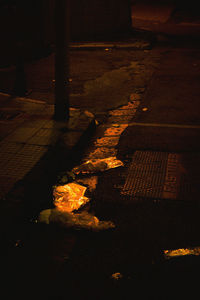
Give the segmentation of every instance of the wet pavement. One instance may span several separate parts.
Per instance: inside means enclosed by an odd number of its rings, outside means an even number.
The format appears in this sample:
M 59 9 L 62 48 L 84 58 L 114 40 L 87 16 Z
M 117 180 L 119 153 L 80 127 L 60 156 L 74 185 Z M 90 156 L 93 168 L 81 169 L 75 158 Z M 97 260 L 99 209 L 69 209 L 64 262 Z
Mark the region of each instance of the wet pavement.
M 69 84 L 70 88 L 70 106 L 82 109 L 86 109 L 98 115 L 105 114 L 105 112 L 113 108 L 126 104 L 131 93 L 135 92 L 144 93 L 144 88 L 152 74 L 159 61 L 160 53 L 154 53 L 144 48 L 136 50 L 132 49 L 122 49 L 108 48 L 105 43 L 105 47 L 101 49 L 86 50 L 85 48 L 81 50 L 76 48 L 70 51 L 70 80 Z M 49 56 L 35 61 L 25 63 L 25 69 L 28 94 L 28 98 L 44 101 L 50 104 L 54 104 L 54 89 L 55 85 L 54 70 L 54 53 Z M 7 68 L 0 69 L 0 77 L 1 79 L 0 90 L 5 93 L 10 93 L 13 89 L 15 78 L 15 66 Z
M 131 166 L 137 161 L 135 154 L 140 153 L 139 165 L 144 168 L 146 162 L 142 158 L 144 151 L 140 149 L 136 151 L 130 142 L 132 138 L 126 138 L 128 150 L 118 141 L 125 138 L 123 134 L 132 129 L 131 124 L 136 118 L 136 113 L 141 106 L 143 99 L 133 95 L 128 105 L 129 110 L 117 109 L 110 112 L 111 119 L 99 126 L 90 146 L 86 149 L 82 162 L 90 159 L 111 157 L 115 155 L 123 161 L 124 165 L 119 167 L 95 173 L 95 182 L 92 191 L 85 194 L 90 197 L 89 203 L 81 209 L 89 211 L 101 220 L 110 220 L 115 224 L 115 228 L 95 232 L 83 229 L 66 229 L 54 224 L 47 225 L 31 222 L 27 231 L 27 235 L 20 241 L 16 241 L 12 258 L 9 262 L 16 272 L 11 275 L 18 285 L 22 280 L 30 290 L 32 296 L 50 299 L 66 299 L 69 295 L 75 299 L 93 299 L 95 294 L 95 299 L 129 299 L 130 295 L 140 295 L 140 299 L 149 299 L 153 297 L 157 299 L 169 299 L 170 295 L 178 292 L 180 297 L 186 294 L 190 296 L 196 293 L 197 283 L 196 271 L 198 270 L 200 261 L 198 256 L 184 256 L 176 258 L 166 259 L 163 250 L 185 248 L 199 246 L 199 203 L 196 198 L 177 198 L 173 196 L 163 197 L 164 188 L 168 177 L 172 176 L 168 169 L 176 167 L 176 156 L 170 157 L 169 152 L 148 151 L 148 167 L 151 172 L 147 173 L 137 167 L 137 173 L 141 172 L 137 178 Z M 149 189 L 154 188 L 152 181 L 158 173 L 164 177 L 160 185 L 163 195 L 148 194 Z M 148 183 L 150 178 L 150 187 L 143 186 L 130 184 L 130 191 L 137 194 L 125 192 L 129 177 Z M 89 187 L 94 174 L 84 174 L 77 177 L 79 183 Z M 193 166 L 191 174 L 194 170 L 194 164 L 191 164 L 191 153 L 183 153 L 188 166 L 187 170 Z M 172 182 L 172 190 L 176 185 L 176 180 L 180 172 L 176 169 Z M 19 281 L 15 277 L 20 267 L 26 263 Z M 156 169 L 152 174 L 152 152 L 156 163 Z M 159 160 L 167 163 L 164 168 L 159 167 Z M 125 118 L 129 123 L 124 123 L 124 111 L 128 111 Z M 112 142 L 106 141 L 105 138 L 114 138 Z M 155 157 L 156 153 L 160 153 L 160 158 Z M 113 122 L 115 115 L 117 122 Z
M 86 152 L 84 159 L 110 156 L 114 154 L 123 161 L 124 166 L 106 171 L 98 175 L 98 183 L 88 208 L 100 219 L 111 220 L 117 228 L 96 234 L 87 233 L 80 235 L 69 260 L 63 267 L 61 272 L 57 279 L 64 288 L 55 294 L 62 299 L 65 292 L 66 282 L 70 283 L 69 291 L 77 298 L 89 299 L 94 297 L 98 299 L 129 299 L 131 295 L 139 294 L 140 299 L 168 299 L 177 293 L 180 298 L 184 295 L 193 296 L 197 291 L 197 280 L 196 273 L 199 268 L 199 256 L 185 255 L 167 260 L 164 255 L 164 250 L 194 247 L 199 245 L 199 192 L 197 187 L 199 182 L 198 167 L 199 154 L 197 142 L 199 138 L 198 121 L 194 118 L 200 106 L 190 107 L 191 113 L 185 114 L 184 98 L 177 109 L 178 114 L 173 113 L 173 107 L 180 103 L 176 101 L 179 84 L 185 86 L 184 97 L 192 101 L 193 97 L 184 81 L 188 74 L 188 69 L 184 75 L 184 66 L 176 76 L 176 85 L 170 89 L 170 99 L 167 93 L 161 91 L 159 99 L 155 97 L 149 102 L 152 94 L 170 86 L 175 78 L 169 76 L 167 80 L 163 82 L 158 70 L 155 74 L 144 97 L 138 98 L 129 105 L 129 113 L 126 114 L 123 108 L 111 111 L 106 123 L 100 127 L 91 145 Z M 158 107 L 166 103 L 172 109 L 167 111 Z M 191 92 L 198 94 L 198 88 L 191 85 Z M 169 66 L 175 66 L 164 56 L 165 64 Z M 137 135 L 138 127 L 143 129 Z M 152 127 L 148 122 L 153 118 Z M 185 51 L 179 50 L 183 56 Z M 191 125 L 191 118 L 195 125 Z M 176 114 L 176 123 L 174 119 Z
M 113 109 L 109 108 L 97 129 L 95 135 L 84 151 L 80 164 L 89 160 L 115 157 L 123 162 L 123 166 L 106 170 L 98 170 L 93 174 L 78 174 L 75 181 L 87 187 L 86 196 L 91 200 L 80 210 L 91 213 L 102 221 L 113 221 L 116 227 L 96 232 L 79 228 L 64 228 L 57 223 L 47 225 L 39 223 L 36 217 L 28 222 L 21 224 L 23 235 L 16 234 L 16 238 L 9 241 L 4 261 L 4 272 L 6 279 L 12 284 L 12 292 L 22 297 L 45 299 L 128 299 L 132 298 L 145 299 L 166 299 L 196 296 L 198 291 L 198 272 L 200 265 L 199 255 L 186 255 L 188 251 L 178 251 L 183 254 L 174 258 L 166 258 L 166 250 L 195 248 L 200 246 L 199 233 L 199 155 L 199 106 L 198 102 L 199 88 L 199 50 L 190 43 L 186 48 L 160 45 L 151 51 L 152 65 L 147 63 L 146 71 L 140 76 L 133 72 L 130 84 L 135 85 L 132 89 L 127 91 L 126 103 L 121 103 Z M 127 69 L 122 69 L 122 73 L 127 75 Z M 143 75 L 146 79 L 145 84 L 141 79 Z

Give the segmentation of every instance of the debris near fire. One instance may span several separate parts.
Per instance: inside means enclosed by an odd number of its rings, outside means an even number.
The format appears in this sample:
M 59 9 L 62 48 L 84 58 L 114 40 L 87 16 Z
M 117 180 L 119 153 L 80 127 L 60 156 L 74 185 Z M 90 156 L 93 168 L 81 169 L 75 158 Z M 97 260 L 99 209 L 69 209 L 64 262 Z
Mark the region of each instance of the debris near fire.
M 115 156 L 113 157 L 112 157 L 101 159 L 95 159 L 89 160 L 79 166 L 73 168 L 72 171 L 74 173 L 78 175 L 79 174 L 88 174 L 100 172 L 105 171 L 109 169 L 119 167 L 124 165 L 122 161 L 118 160 Z
M 49 224 L 56 224 L 61 226 L 62 227 L 67 228 L 84 229 L 96 231 L 104 230 L 112 228 L 116 227 L 115 226 L 111 221 L 100 221 L 98 218 L 91 214 L 86 211 L 85 211 L 78 213 L 70 213 L 66 211 L 62 211 L 56 208 L 52 208 L 54 209 L 48 209 L 44 210 L 40 213 L 38 221 L 42 223 Z
M 90 176 L 85 176 L 77 179 L 77 181 L 78 183 L 83 185 L 86 186 L 87 186 L 87 188 L 90 193 L 94 191 L 95 190 L 98 183 L 98 176 L 94 175 L 88 175 Z
M 73 182 L 62 186 L 57 186 L 55 187 L 53 192 L 54 202 L 55 207 L 56 207 L 61 211 L 71 212 L 78 209 L 89 201 L 89 199 L 83 195 L 85 194 L 87 188 L 79 184 Z
M 85 197 L 84 195 L 86 191 L 86 187 L 75 182 L 74 182 L 61 186 L 56 186 L 53 191 L 54 201 L 55 208 L 45 210 L 41 211 L 38 218 L 38 222 L 48 224 L 56 224 L 66 228 L 84 229 L 96 231 L 104 230 L 106 229 L 113 228 L 116 226 L 110 221 L 101 221 L 96 217 L 92 214 L 86 211 L 78 212 L 73 212 L 76 211 L 89 201 L 89 198 Z
M 71 171 L 64 171 L 66 172 L 61 172 L 58 176 L 57 180 L 57 184 L 55 185 L 63 185 L 76 180 L 76 175 Z
M 188 248 L 182 248 L 170 250 L 164 250 L 164 258 L 167 259 L 173 258 L 176 257 L 188 256 L 190 255 L 195 256 L 199 256 L 200 254 L 200 247 L 192 247 Z

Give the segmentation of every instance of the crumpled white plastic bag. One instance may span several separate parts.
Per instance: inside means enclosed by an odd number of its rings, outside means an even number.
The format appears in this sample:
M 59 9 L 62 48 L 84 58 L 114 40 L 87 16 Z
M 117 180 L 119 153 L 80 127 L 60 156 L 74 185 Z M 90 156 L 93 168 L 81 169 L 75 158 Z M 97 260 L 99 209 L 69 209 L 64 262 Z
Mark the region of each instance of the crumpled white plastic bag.
M 89 160 L 80 165 L 73 168 L 72 171 L 74 173 L 78 175 L 79 174 L 88 174 L 95 173 L 108 170 L 109 169 L 119 167 L 124 165 L 122 161 L 118 160 L 115 156 L 111 157 L 102 159 L 95 159 Z
M 73 212 L 71 211 L 77 210 L 83 205 L 87 203 L 89 200 L 88 198 L 84 196 L 85 192 L 87 188 L 84 186 L 73 182 L 62 186 L 58 186 L 54 188 L 53 192 L 54 202 L 55 207 L 62 211 Z
M 41 223 L 49 224 L 52 223 L 60 225 L 63 227 L 67 228 L 71 228 L 72 227 L 78 229 L 87 229 L 95 231 L 105 230 L 108 229 L 113 228 L 116 226 L 110 221 L 100 221 L 98 218 L 91 214 L 86 211 L 85 211 L 78 213 L 70 213 L 66 211 L 61 211 L 56 208 L 52 208 L 54 209 L 47 209 L 42 211 L 39 216 L 38 221 Z
M 66 228 L 71 228 L 71 227 L 79 229 L 88 229 L 96 231 L 103 230 L 116 227 L 111 221 L 101 221 L 96 217 L 86 211 L 83 211 L 79 213 L 73 213 L 90 200 L 84 196 L 87 188 L 85 186 L 81 185 L 76 182 L 72 182 L 67 184 L 63 186 L 59 186 L 55 187 L 53 192 L 55 208 L 51 209 L 47 209 L 40 212 L 38 219 L 38 222 L 48 224 L 52 223 L 60 225 Z
M 164 257 L 165 259 L 169 259 L 177 257 L 188 256 L 192 255 L 193 256 L 199 256 L 200 254 L 200 247 L 191 247 L 187 248 L 183 248 L 168 250 L 164 250 Z

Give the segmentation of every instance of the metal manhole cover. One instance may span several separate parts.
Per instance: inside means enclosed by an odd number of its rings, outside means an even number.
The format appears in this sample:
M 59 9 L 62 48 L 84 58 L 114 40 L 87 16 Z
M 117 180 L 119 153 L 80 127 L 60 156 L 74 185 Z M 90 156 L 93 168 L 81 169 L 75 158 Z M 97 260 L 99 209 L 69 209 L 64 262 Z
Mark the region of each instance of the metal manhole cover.
M 17 111 L 7 111 L 1 110 L 0 113 L 0 121 L 9 121 L 14 119 L 20 115 L 21 115 L 21 112 Z
M 138 197 L 139 198 L 171 199 L 177 199 L 180 182 L 178 169 L 179 167 L 179 155 L 175 153 L 158 152 L 148 151 L 136 151 L 133 156 L 132 161 L 129 167 L 127 177 L 124 186 L 122 190 L 122 195 L 129 196 L 133 199 Z

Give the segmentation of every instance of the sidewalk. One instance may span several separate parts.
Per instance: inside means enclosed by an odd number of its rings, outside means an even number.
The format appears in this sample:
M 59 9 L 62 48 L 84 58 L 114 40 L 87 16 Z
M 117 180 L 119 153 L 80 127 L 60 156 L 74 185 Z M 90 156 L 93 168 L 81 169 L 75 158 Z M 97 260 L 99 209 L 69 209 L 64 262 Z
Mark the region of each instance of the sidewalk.
M 199 247 L 199 184 L 200 178 L 199 174 L 200 150 L 199 140 L 200 132 L 199 107 L 199 87 L 198 83 L 200 60 L 199 49 L 172 48 L 167 49 L 160 62 L 160 67 L 154 73 L 147 87 L 146 93 L 139 100 L 140 106 L 127 106 L 110 112 L 110 116 L 98 131 L 92 145 L 87 151 L 85 161 L 94 157 L 101 158 L 116 156 L 124 162 L 124 167 L 102 172 L 96 179 L 97 184 L 92 199 L 90 208 L 100 219 L 111 220 L 116 226 L 115 230 L 100 234 L 80 234 L 67 262 L 64 262 L 54 281 L 55 292 L 54 297 L 64 299 L 67 284 L 67 291 L 73 294 L 74 299 L 92 299 L 94 295 L 98 299 L 128 299 L 137 291 L 140 295 L 140 299 L 161 298 L 164 293 L 164 299 L 169 299 L 176 291 L 179 296 L 189 291 L 190 298 L 196 290 L 196 274 L 200 264 L 199 256 L 188 255 L 190 247 Z M 166 258 L 164 254 L 169 253 L 169 249 L 182 251 L 183 255 Z
M 99 300 L 105 298 L 105 290 L 110 299 L 128 299 L 138 291 L 141 299 L 148 299 L 152 296 L 156 299 L 169 299 L 176 291 L 179 296 L 187 293 L 191 296 L 196 289 L 196 276 L 200 263 L 199 256 L 187 255 L 189 248 L 199 246 L 199 195 L 199 187 L 200 177 L 199 173 L 200 151 L 199 139 L 200 135 L 199 104 L 199 75 L 200 57 L 198 49 L 172 48 L 167 50 L 160 61 L 160 66 L 153 75 L 142 98 L 136 113 L 129 118 L 131 109 L 115 111 L 104 126 L 108 126 L 103 136 L 96 136 L 94 147 L 89 149 L 85 160 L 100 151 L 112 156 L 113 151 L 125 164 L 124 168 L 117 168 L 104 173 L 99 176 L 91 206 L 96 215 L 107 220 L 111 220 L 116 226 L 115 230 L 98 236 L 84 235 L 80 236 L 76 246 L 67 264 L 63 264 L 62 272 L 57 275 L 55 294 L 65 295 L 66 287 L 65 282 L 76 300 L 85 296 L 85 299 L 92 299 L 94 293 Z M 169 249 L 177 249 L 182 250 L 183 255 L 164 258 Z M 119 139 L 116 134 L 119 129 L 121 135 Z M 113 128 L 113 124 L 118 125 L 117 130 Z M 117 280 L 112 280 L 115 275 Z M 107 151 L 102 151 L 107 147 Z
M 24 205 L 37 210 L 37 206 L 41 205 L 40 201 L 44 201 L 45 194 L 50 189 L 56 177 L 59 170 L 63 168 L 69 168 L 72 163 L 75 156 L 74 152 L 76 147 L 82 143 L 85 137 L 90 134 L 95 127 L 95 120 L 93 115 L 86 111 L 82 111 L 78 109 L 70 108 L 70 118 L 68 122 L 57 122 L 53 120 L 53 116 L 54 106 L 41 101 L 24 98 L 12 98 L 11 96 L 0 93 L 0 123 L 1 127 L 0 136 L 0 181 L 1 185 L 0 190 L 1 205 L 5 211 L 8 209 L 7 213 L 4 211 L 5 218 L 12 220 L 11 216 L 15 217 L 22 214 Z
M 189 4 L 185 7 L 183 4 L 179 6 L 173 2 L 167 1 L 167 3 L 150 3 L 146 2 L 142 3 L 137 3 L 132 6 L 132 24 L 135 29 L 145 30 L 154 32 L 157 36 L 158 40 L 163 41 L 167 38 L 182 39 L 189 41 L 189 40 L 193 39 L 198 41 L 198 37 L 200 33 L 200 19 L 197 12 L 197 8 Z
M 100 219 L 111 220 L 116 224 L 116 229 L 99 234 L 79 231 L 72 233 L 60 228 L 42 227 L 32 223 L 34 233 L 29 229 L 27 238 L 16 242 L 16 247 L 6 261 L 6 269 L 12 279 L 11 284 L 17 282 L 17 289 L 22 284 L 29 287 L 29 292 L 41 297 L 41 288 L 47 298 L 64 299 L 71 293 L 74 299 L 106 298 L 129 299 L 131 293 L 140 292 L 140 299 L 147 299 L 160 293 L 160 285 L 163 292 L 170 296 L 174 293 L 173 283 L 177 287 L 177 279 L 194 278 L 199 265 L 195 257 L 192 265 L 186 261 L 172 260 L 160 262 L 160 256 L 163 250 L 174 249 L 199 245 L 199 176 L 200 148 L 199 139 L 200 131 L 199 108 L 199 79 L 200 57 L 198 49 L 174 48 L 169 45 L 163 49 L 161 58 L 155 50 L 153 56 L 159 64 L 152 60 L 142 60 L 146 67 L 136 69 L 139 64 L 138 56 L 129 56 L 130 63 L 113 68 L 112 73 L 104 66 L 100 83 L 105 81 L 104 73 L 109 72 L 107 79 L 113 78 L 113 74 L 120 69 L 115 82 L 115 94 L 111 94 L 109 90 L 100 87 L 105 98 L 95 97 L 100 96 L 99 89 L 95 88 L 95 93 L 86 94 L 92 106 L 104 103 L 116 102 L 116 95 L 128 95 L 134 102 L 122 107 L 121 103 L 111 111 L 110 106 L 108 119 L 98 129 L 92 145 L 87 149 L 85 158 L 100 158 L 115 156 L 124 162 L 126 167 L 113 169 L 99 175 L 90 208 Z M 11 202 L 2 201 L 2 226 L 7 225 L 12 218 L 11 212 L 16 216 L 25 210 L 32 213 L 37 210 L 36 203 L 43 209 L 47 207 L 44 202 L 43 194 L 50 194 L 55 167 L 50 163 L 59 161 L 60 166 L 64 161 L 55 150 L 54 145 L 60 145 L 59 149 L 67 149 L 63 146 L 63 131 L 77 134 L 75 141 L 80 132 L 80 127 L 70 127 L 59 123 L 58 127 L 52 119 L 53 106 L 40 101 L 25 99 L 9 99 L 2 99 L 3 120 L 2 140 L 21 147 L 14 153 L 9 149 L 11 157 L 8 162 L 11 170 L 15 159 L 21 163 L 24 153 L 32 153 L 40 158 L 29 174 L 28 170 L 9 195 Z M 93 124 L 95 118 L 71 108 L 72 124 L 83 115 Z M 25 264 L 23 277 L 18 276 L 18 270 Z M 105 50 L 107 62 L 111 60 L 111 52 Z M 73 81 L 80 85 L 79 78 L 74 76 Z M 74 155 L 66 156 L 67 164 Z M 99 64 L 95 64 L 96 69 L 103 63 L 100 58 Z M 119 61 L 116 52 L 113 61 Z M 180 296 L 183 287 L 183 283 L 178 291 Z M 6 173 L 1 175 L 7 183 Z M 46 174 L 50 174 L 50 180 L 46 181 Z M 93 81 L 87 87 L 90 92 Z M 86 105 L 84 100 L 76 104 Z M 133 94 L 134 92 L 141 97 L 137 99 Z M 125 78 L 123 83 L 117 79 Z M 33 124 L 44 122 L 41 126 Z M 142 82 L 141 75 L 146 78 Z M 75 149 L 68 146 L 67 150 Z M 99 84 L 99 74 L 96 80 Z M 17 201 L 22 199 L 22 205 Z M 19 131 L 23 131 L 23 138 Z M 25 183 L 28 188 L 24 190 Z M 127 50 L 126 55 L 131 55 Z M 123 100 L 128 101 L 128 96 Z
M 155 72 L 148 86 L 144 97 L 142 106 L 129 126 L 121 137 L 119 145 L 119 156 L 124 157 L 126 153 L 135 153 L 132 157 L 133 163 L 130 173 L 132 179 L 130 187 L 130 178 L 126 180 L 129 184 L 128 193 L 140 197 L 145 198 L 172 199 L 176 204 L 176 201 L 191 203 L 199 205 L 199 184 L 200 178 L 199 174 L 200 146 L 199 140 L 200 134 L 199 79 L 199 74 L 200 58 L 198 48 L 189 49 L 177 48 L 170 48 L 161 61 L 162 67 Z M 134 178 L 140 178 L 139 182 Z

